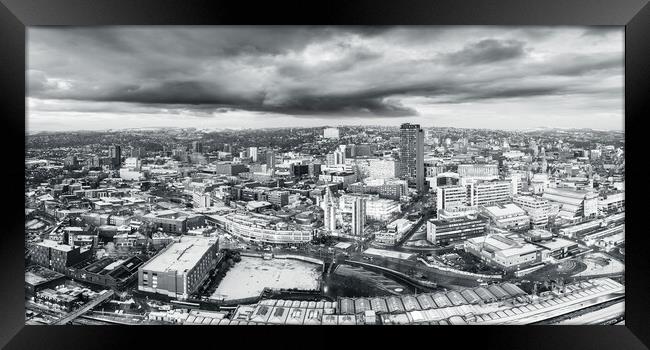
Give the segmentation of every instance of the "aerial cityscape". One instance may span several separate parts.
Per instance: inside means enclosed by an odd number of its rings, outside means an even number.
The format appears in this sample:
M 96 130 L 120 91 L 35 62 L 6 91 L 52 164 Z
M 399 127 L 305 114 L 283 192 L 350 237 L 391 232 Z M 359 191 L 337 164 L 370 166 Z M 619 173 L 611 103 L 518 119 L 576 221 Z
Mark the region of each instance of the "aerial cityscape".
M 572 27 L 293 27 L 279 28 L 181 27 L 30 28 L 28 49 L 25 181 L 25 323 L 36 325 L 422 325 L 625 324 L 625 136 L 623 130 L 622 31 L 618 28 Z

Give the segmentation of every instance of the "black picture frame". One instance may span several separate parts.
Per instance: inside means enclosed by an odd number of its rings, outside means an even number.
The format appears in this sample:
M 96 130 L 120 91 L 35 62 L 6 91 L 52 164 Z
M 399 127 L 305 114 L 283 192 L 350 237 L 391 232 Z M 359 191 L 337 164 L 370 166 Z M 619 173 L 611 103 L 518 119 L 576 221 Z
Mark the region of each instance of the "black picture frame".
M 569 349 L 644 349 L 650 342 L 650 288 L 649 281 L 650 261 L 646 252 L 649 242 L 639 213 L 643 210 L 641 176 L 644 130 L 642 121 L 649 113 L 650 83 L 650 7 L 647 0 L 533 0 L 395 1 L 389 4 L 370 1 L 303 2 L 285 1 L 281 2 L 136 0 L 128 1 L 104 0 L 1 0 L 0 13 L 0 95 L 3 125 L 4 201 L 3 229 L 0 233 L 0 256 L 2 271 L 0 289 L 0 344 L 9 348 L 123 348 L 168 346 L 178 341 L 178 346 L 197 347 L 206 340 L 213 346 L 223 346 L 234 341 L 234 346 L 291 346 L 373 346 L 367 342 L 398 346 L 471 346 L 534 349 L 548 348 Z M 24 326 L 24 210 L 16 203 L 24 194 L 18 184 L 23 180 L 24 153 L 18 151 L 25 140 L 25 62 L 26 26 L 43 25 L 125 25 L 281 24 L 374 25 L 608 25 L 625 26 L 625 114 L 626 159 L 637 156 L 639 160 L 628 165 L 626 181 L 629 188 L 626 215 L 628 230 L 626 253 L 626 326 L 538 326 L 516 327 L 494 326 L 442 327 L 369 327 L 345 328 L 299 327 L 128 327 Z

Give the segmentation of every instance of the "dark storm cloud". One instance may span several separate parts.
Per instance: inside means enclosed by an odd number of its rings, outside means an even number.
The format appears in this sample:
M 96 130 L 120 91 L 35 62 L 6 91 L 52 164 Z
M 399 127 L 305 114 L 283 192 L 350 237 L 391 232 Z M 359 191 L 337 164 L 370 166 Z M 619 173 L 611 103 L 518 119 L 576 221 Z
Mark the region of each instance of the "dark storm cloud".
M 428 103 L 458 103 L 549 96 L 615 94 L 616 87 L 602 83 L 622 73 L 622 52 L 607 47 L 596 52 L 590 47 L 601 44 L 595 38 L 617 32 L 611 28 L 554 29 L 550 27 L 372 27 L 362 26 L 328 27 L 267 27 L 166 27 L 34 28 L 28 32 L 28 97 L 44 101 L 64 101 L 97 102 L 110 113 L 112 102 L 119 103 L 114 112 L 121 113 L 131 104 L 150 114 L 160 110 L 182 113 L 191 110 L 200 116 L 245 111 L 305 117 L 337 118 L 342 115 L 365 117 L 400 117 L 421 115 L 418 106 L 404 102 L 411 98 L 431 99 Z M 37 104 L 38 108 L 49 111 L 54 107 Z M 94 109 L 84 104 L 78 108 Z
M 508 60 L 520 57 L 525 54 L 523 42 L 515 40 L 502 41 L 493 39 L 486 39 L 468 45 L 459 51 L 444 55 L 444 59 L 450 64 L 468 65 L 479 64 L 485 64 Z
M 244 96 L 233 94 L 222 90 L 221 86 L 207 82 L 187 81 L 166 81 L 147 86 L 137 85 L 124 85 L 97 97 L 90 96 L 85 99 L 93 99 L 97 101 L 109 101 L 130 102 L 146 104 L 180 104 L 199 105 L 203 104 L 222 105 L 234 105 L 253 104 L 260 103 L 263 99 L 263 94 L 250 95 Z

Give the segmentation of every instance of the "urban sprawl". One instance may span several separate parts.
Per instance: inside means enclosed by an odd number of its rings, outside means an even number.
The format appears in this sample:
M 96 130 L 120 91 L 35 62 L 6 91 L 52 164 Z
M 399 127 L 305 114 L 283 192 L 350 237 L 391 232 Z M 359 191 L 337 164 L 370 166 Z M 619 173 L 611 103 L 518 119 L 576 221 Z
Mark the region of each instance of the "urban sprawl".
M 624 189 L 624 136 L 622 132 L 541 128 L 525 131 L 446 128 L 426 128 L 406 122 L 398 126 L 356 126 L 228 130 L 163 128 L 41 133 L 28 135 L 25 165 L 26 324 L 150 325 L 155 324 L 221 325 L 226 324 L 358 324 L 624 324 Z

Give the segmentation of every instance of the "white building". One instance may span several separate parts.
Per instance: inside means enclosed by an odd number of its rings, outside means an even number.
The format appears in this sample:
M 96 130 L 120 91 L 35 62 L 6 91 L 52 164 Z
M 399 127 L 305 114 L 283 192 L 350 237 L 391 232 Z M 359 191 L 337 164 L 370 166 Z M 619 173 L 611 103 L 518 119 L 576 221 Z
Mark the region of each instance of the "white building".
M 249 147 L 249 156 L 252 160 L 253 162 L 257 162 L 258 160 L 258 147 Z
M 531 179 L 531 189 L 534 194 L 542 194 L 550 185 L 550 181 L 547 174 L 534 174 L 532 178 Z
M 196 208 L 203 208 L 210 207 L 212 203 L 211 202 L 211 197 L 210 193 L 207 192 L 203 193 L 199 192 L 195 192 L 192 194 L 193 202 L 193 206 Z
M 516 205 L 511 203 L 506 204 L 486 206 L 482 209 L 483 213 L 491 219 L 497 227 L 510 230 L 526 230 L 530 228 L 530 218 L 525 211 Z
M 139 158 L 135 157 L 128 157 L 130 158 L 126 158 L 125 161 L 124 167 L 127 168 L 137 171 L 141 170 L 141 162 Z
M 499 174 L 498 164 L 459 164 L 458 167 L 458 172 L 459 176 L 467 178 L 477 178 L 489 180 L 497 179 Z
M 470 183 L 470 198 L 469 203 L 473 206 L 477 206 L 494 204 L 508 202 L 512 195 L 511 188 L 512 190 L 512 185 L 510 181 L 490 181 L 486 182 Z
M 380 198 L 373 198 L 366 201 L 366 214 L 367 218 L 378 221 L 385 222 L 391 219 L 395 215 L 401 213 L 401 205 L 399 202 L 392 200 Z
M 465 206 L 467 205 L 467 190 L 465 186 L 455 185 L 450 185 L 446 186 L 442 186 L 437 188 L 437 209 L 452 209 Z
M 531 222 L 531 226 L 536 229 L 544 228 L 548 225 L 548 221 L 551 209 L 548 201 L 542 198 L 534 196 L 515 196 L 512 201 L 521 208 L 526 211 L 530 218 Z
M 387 232 L 395 237 L 395 239 L 399 239 L 402 235 L 412 228 L 413 224 L 414 223 L 404 218 L 400 218 L 392 222 L 387 225 Z
M 504 270 L 516 270 L 541 261 L 541 248 L 529 243 L 518 242 L 500 235 L 490 235 L 483 237 L 470 238 L 464 242 L 464 250 L 480 258 L 490 264 Z
M 617 211 L 624 210 L 625 206 L 625 192 L 620 192 L 622 193 L 608 194 L 606 196 L 598 198 L 598 208 L 599 212 L 604 214 L 606 213 L 610 213 L 613 211 Z

